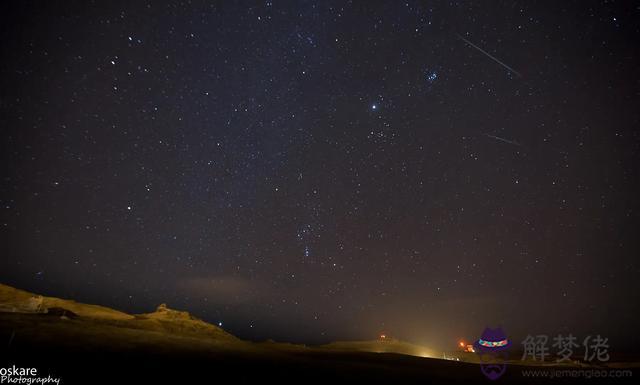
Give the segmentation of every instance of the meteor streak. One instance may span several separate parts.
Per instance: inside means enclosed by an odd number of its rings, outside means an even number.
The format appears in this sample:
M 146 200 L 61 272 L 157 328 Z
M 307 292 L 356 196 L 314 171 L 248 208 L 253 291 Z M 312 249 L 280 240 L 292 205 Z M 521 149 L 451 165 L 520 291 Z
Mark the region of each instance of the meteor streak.
M 463 37 L 461 35 L 457 34 L 458 37 L 469 45 L 478 50 L 493 60 L 507 69 L 511 72 L 515 74 L 519 77 L 523 77 L 520 73 L 504 63 L 498 59 L 482 49 Z
M 510 140 L 496 136 L 485 133 L 484 135 L 490 138 L 495 139 L 501 141 L 505 143 L 521 146 L 521 144 L 515 141 Z

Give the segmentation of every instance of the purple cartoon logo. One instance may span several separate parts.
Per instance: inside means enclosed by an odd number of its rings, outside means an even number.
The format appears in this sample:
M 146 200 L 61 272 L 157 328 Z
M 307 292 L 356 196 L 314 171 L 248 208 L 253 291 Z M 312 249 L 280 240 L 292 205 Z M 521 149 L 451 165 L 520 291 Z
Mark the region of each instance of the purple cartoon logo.
M 506 364 L 508 356 L 508 350 L 511 346 L 511 342 L 507 338 L 505 334 L 501 328 L 491 329 L 487 327 L 484 330 L 479 340 L 474 343 L 474 349 L 480 358 L 480 365 L 482 373 L 491 380 L 495 380 L 501 377 L 506 372 Z

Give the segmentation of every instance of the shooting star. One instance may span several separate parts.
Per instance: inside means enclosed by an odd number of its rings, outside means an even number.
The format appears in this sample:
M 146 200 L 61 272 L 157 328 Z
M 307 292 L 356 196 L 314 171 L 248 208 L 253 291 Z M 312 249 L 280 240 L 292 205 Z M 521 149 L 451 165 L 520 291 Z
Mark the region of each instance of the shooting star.
M 519 77 L 523 77 L 520 73 L 504 63 L 498 59 L 482 49 L 463 37 L 461 35 L 457 34 L 458 37 L 469 45 L 478 50 L 511 72 L 515 74 Z
M 505 143 L 521 146 L 521 144 L 515 141 L 510 140 L 496 136 L 485 133 L 484 135 L 488 137 L 496 140 L 501 141 Z

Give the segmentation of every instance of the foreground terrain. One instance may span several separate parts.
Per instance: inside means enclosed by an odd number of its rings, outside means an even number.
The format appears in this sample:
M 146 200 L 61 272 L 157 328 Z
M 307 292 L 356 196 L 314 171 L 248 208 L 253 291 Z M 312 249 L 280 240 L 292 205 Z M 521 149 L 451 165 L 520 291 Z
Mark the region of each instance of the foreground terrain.
M 3 344 L 1 367 L 36 367 L 42 376 L 60 377 L 63 384 L 82 383 L 129 383 L 136 381 L 147 383 L 187 383 L 191 381 L 251 383 L 268 379 L 277 383 L 324 383 L 335 381 L 361 383 L 466 383 L 486 380 L 482 375 L 477 364 L 438 359 L 439 353 L 431 349 L 395 340 L 385 341 L 348 341 L 313 347 L 272 342 L 256 343 L 241 340 L 219 328 L 196 318 L 185 312 L 173 310 L 161 304 L 153 313 L 131 315 L 104 307 L 55 298 L 39 296 L 0 284 L 0 340 Z M 510 365 L 502 381 L 537 382 L 523 377 L 521 371 L 527 368 Z

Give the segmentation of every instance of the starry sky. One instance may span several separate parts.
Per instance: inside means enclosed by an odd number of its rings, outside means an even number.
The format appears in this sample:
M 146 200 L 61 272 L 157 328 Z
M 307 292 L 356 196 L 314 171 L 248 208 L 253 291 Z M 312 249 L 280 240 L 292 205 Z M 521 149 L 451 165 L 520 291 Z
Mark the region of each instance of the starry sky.
M 640 6 L 632 1 L 435 1 L 271 1 L 253 2 L 29 2 L 1 2 L 0 125 L 2 132 L 0 203 L 0 281 L 27 290 L 109 306 L 129 312 L 149 312 L 162 302 L 217 324 L 243 338 L 315 343 L 341 339 L 373 339 L 381 332 L 417 343 L 452 348 L 460 338 L 475 339 L 486 326 L 501 325 L 515 339 L 539 333 L 601 334 L 610 338 L 612 352 L 625 340 L 638 341 L 635 316 L 640 312 L 639 253 L 640 76 Z

